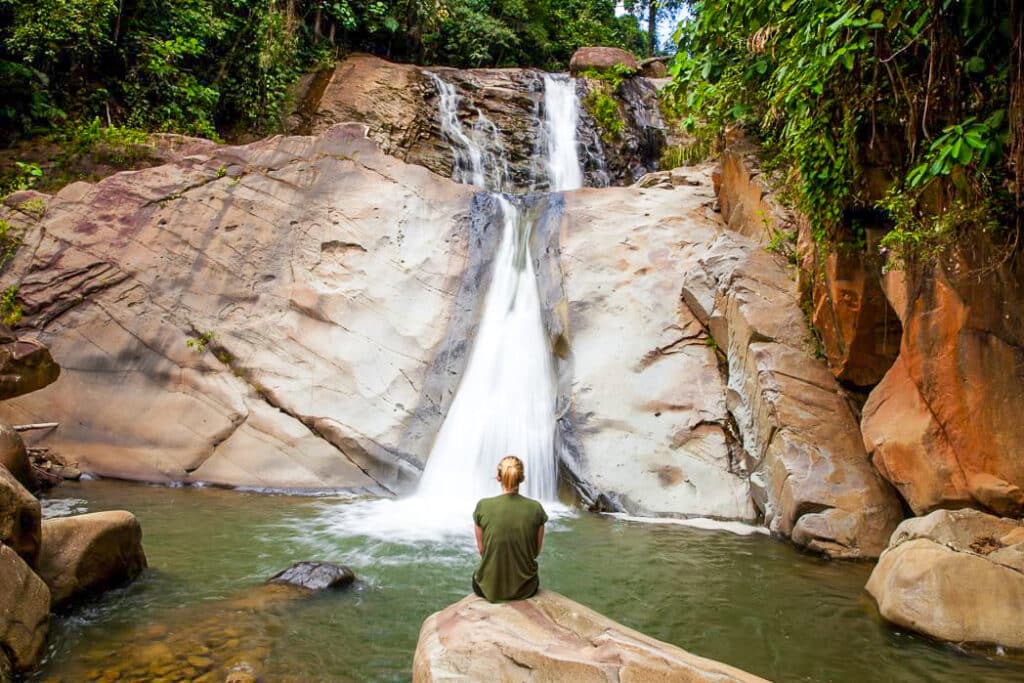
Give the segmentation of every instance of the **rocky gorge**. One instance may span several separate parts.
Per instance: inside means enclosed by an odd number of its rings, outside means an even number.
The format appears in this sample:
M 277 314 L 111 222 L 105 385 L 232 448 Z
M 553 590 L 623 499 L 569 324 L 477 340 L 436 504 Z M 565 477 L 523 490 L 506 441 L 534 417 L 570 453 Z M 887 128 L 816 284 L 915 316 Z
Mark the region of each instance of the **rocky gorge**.
M 1014 635 L 983 625 L 960 631 L 906 616 L 914 573 L 948 565 L 937 553 L 977 556 L 990 572 L 1018 572 L 1016 523 L 982 514 L 954 541 L 906 515 L 966 506 L 1018 518 L 1024 501 L 1012 446 L 1022 379 L 1014 322 L 959 270 L 873 275 L 865 264 L 817 256 L 795 216 L 776 203 L 750 149 L 729 151 L 718 166 L 707 164 L 658 171 L 656 88 L 644 77 L 627 78 L 619 104 L 627 132 L 614 144 L 603 143 L 599 124 L 582 109 L 577 127 L 584 187 L 545 196 L 553 177 L 543 163 L 545 75 L 531 70 L 426 70 L 357 54 L 309 81 L 291 133 L 240 146 L 202 145 L 161 166 L 70 185 L 52 195 L 17 193 L 6 198 L 0 217 L 26 232 L 2 285 L 16 285 L 20 335 L 31 334 L 61 362 L 59 381 L 0 403 L 0 416 L 13 423 L 59 422 L 59 428 L 31 437 L 32 444 L 70 455 L 88 475 L 140 481 L 390 497 L 414 490 L 468 365 L 499 240 L 500 201 L 453 179 L 460 164 L 438 115 L 443 83 L 453 87 L 455 112 L 479 148 L 508 172 L 488 178 L 490 187 L 534 191 L 526 203 L 536 220 L 528 237 L 555 379 L 557 418 L 554 445 L 565 497 L 591 510 L 654 518 L 732 520 L 760 526 L 803 549 L 835 559 L 881 559 L 868 587 L 887 619 L 938 638 L 1020 647 Z M 416 665 L 420 681 L 461 666 L 458 654 L 437 655 L 440 641 L 480 617 L 472 600 L 434 616 Z M 2 549 L 52 558 L 84 537 L 73 522 L 53 522 Z M 595 630 L 650 658 L 652 644 L 587 612 L 575 625 L 601 656 Z M 674 649 L 660 652 L 669 671 L 695 665 L 694 681 L 717 676 L 747 681 L 745 674 Z M 74 586 L 93 587 L 91 577 L 40 567 L 55 607 L 65 602 Z M 765 247 L 776 231 L 800 232 L 797 266 Z M 553 622 L 586 609 L 545 593 L 536 603 Z M 137 522 L 110 518 L 130 547 L 140 544 Z M 22 594 L 42 593 L 29 572 L 11 570 Z M 1012 276 L 995 274 L 1005 306 L 1017 293 Z M 583 70 L 573 87 L 582 101 L 591 86 Z M 979 611 L 1014 610 L 1017 595 Z M 135 554 L 125 573 L 134 576 L 147 562 Z M 536 655 L 530 647 L 507 657 L 514 664 Z M 818 359 L 805 301 L 824 351 Z M 991 536 L 998 552 L 969 550 Z M 874 387 L 862 406 L 853 390 Z M 510 633 L 536 628 L 511 620 Z M 949 603 L 938 582 L 935 601 Z

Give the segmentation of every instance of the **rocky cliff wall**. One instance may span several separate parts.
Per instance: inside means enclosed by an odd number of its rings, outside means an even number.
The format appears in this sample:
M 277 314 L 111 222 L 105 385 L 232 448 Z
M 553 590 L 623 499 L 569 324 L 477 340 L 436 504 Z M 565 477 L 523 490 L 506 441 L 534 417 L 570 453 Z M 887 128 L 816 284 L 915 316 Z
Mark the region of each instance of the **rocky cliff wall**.
M 1016 312 L 1024 305 L 1024 259 L 980 234 L 936 262 L 884 272 L 882 257 L 869 253 L 824 253 L 812 242 L 808 221 L 781 208 L 760 172 L 755 148 L 740 144 L 724 155 L 718 183 L 722 211 L 731 226 L 768 244 L 779 231 L 799 234 L 798 261 L 803 292 L 834 376 L 852 385 L 870 390 L 861 421 L 864 444 L 876 469 L 899 491 L 907 506 L 917 515 L 941 508 L 974 507 L 1006 516 L 1024 513 L 1024 471 L 1017 453 L 1024 434 L 1020 415 L 1024 413 L 1024 329 Z
M 451 177 L 453 160 L 449 142 L 444 139 L 438 116 L 438 89 L 428 74 L 433 73 L 454 86 L 460 99 L 459 118 L 468 129 L 479 122 L 481 113 L 492 126 L 486 124 L 483 147 L 494 156 L 506 156 L 514 188 L 546 190 L 548 181 L 543 163 L 542 109 L 544 93 L 543 72 L 532 69 L 458 69 L 443 67 L 430 68 L 392 63 L 367 54 L 353 54 L 338 64 L 333 71 L 308 80 L 291 128 L 296 132 L 306 134 L 322 132 L 337 122 L 356 121 L 367 124 L 370 136 L 384 152 L 408 162 L 421 165 L 444 177 Z M 629 183 L 657 166 L 661 131 L 654 88 L 646 77 L 630 77 L 615 96 L 625 126 L 620 136 L 602 143 L 593 119 L 583 109 L 577 133 L 585 152 L 583 162 L 588 186 Z M 591 88 L 583 78 L 575 83 L 580 97 L 584 98 Z

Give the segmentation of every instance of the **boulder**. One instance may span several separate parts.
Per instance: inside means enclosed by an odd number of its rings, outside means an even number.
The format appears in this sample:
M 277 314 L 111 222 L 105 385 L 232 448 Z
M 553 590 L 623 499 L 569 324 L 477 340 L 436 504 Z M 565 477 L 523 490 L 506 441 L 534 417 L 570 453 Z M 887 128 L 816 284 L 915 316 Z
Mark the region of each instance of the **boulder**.
M 629 74 L 639 72 L 640 66 L 634 55 L 620 48 L 608 47 L 583 47 L 576 50 L 570 60 L 569 68 L 572 75 L 577 76 L 589 70 L 596 71 L 600 73 L 608 72 L 617 67 L 622 67 Z
M 653 57 L 642 60 L 639 64 L 640 74 L 645 77 L 655 79 L 666 78 L 669 74 L 666 64 L 667 58 L 663 57 Z
M 416 683 L 451 680 L 554 681 L 600 682 L 609 681 L 758 681 L 762 679 L 721 663 L 702 658 L 628 628 L 555 592 L 542 590 L 534 597 L 523 601 L 494 604 L 475 596 L 470 596 L 428 617 L 422 626 L 414 658 L 412 680 Z
M 659 641 L 627 628 L 582 605 L 551 591 L 542 591 L 528 600 L 495 605 L 473 595 L 427 618 L 421 629 L 413 664 L 413 681 L 423 683 L 454 678 L 470 680 L 536 681 L 676 680 L 685 681 L 758 681 L 763 680 L 723 664 L 695 656 L 675 646 Z
M 34 490 L 37 484 L 35 475 L 23 440 L 19 433 L 9 424 L 0 421 L 0 466 L 4 467 L 25 487 L 30 490 Z
M 267 583 L 280 583 L 315 591 L 345 587 L 351 584 L 355 579 L 355 574 L 347 567 L 332 563 L 304 561 L 295 564 L 270 578 Z
M 889 546 L 880 558 L 868 581 L 867 590 L 875 600 L 883 617 L 900 626 L 942 640 L 960 643 L 991 644 L 1024 649 L 1024 622 L 1020 614 L 1024 601 L 1024 521 L 996 517 L 970 509 L 935 511 L 924 517 L 906 520 L 895 531 Z
M 39 502 L 5 467 L 0 467 L 0 542 L 11 548 L 31 566 L 35 568 L 41 544 L 41 510 Z
M 7 659 L 12 670 L 21 671 L 29 669 L 35 665 L 42 655 L 50 620 L 50 594 L 46 585 L 31 569 L 20 556 L 7 546 L 0 544 L 0 680 L 4 680 L 3 675 L 4 664 L 2 660 Z
M 1024 343 L 1024 321 L 1009 313 L 1024 306 L 1024 281 L 1018 275 L 1024 267 L 1024 255 L 1017 254 L 1008 263 L 1004 251 L 987 254 L 983 240 L 964 252 L 948 255 L 945 260 L 912 273 L 890 272 L 884 281 L 886 292 L 903 323 L 900 356 L 868 398 L 863 410 L 862 427 L 864 442 L 878 470 L 897 488 L 916 515 L 937 509 L 969 506 L 1016 518 L 1024 513 L 1024 460 L 1019 454 L 1024 438 Z
M 48 348 L 37 340 L 29 339 L 15 339 L 9 329 L 4 327 L 0 334 L 0 400 L 5 400 L 42 389 L 55 381 L 60 373 L 60 367 L 53 359 Z
M 717 234 L 710 246 L 690 250 L 683 266 L 682 298 L 724 352 L 728 373 L 728 407 L 736 426 L 746 468 L 751 472 L 751 490 L 770 530 L 810 550 L 841 558 L 877 558 L 903 514 L 897 496 L 872 468 L 864 450 L 856 419 L 828 368 L 812 356 L 809 334 L 798 300 L 795 283 L 789 278 L 781 256 L 770 254 L 745 237 L 730 232 Z
M 131 581 L 148 565 L 141 542 L 142 532 L 138 521 L 131 513 L 124 511 L 107 511 L 61 518 L 49 519 L 43 522 L 43 541 L 38 564 L 38 573 L 50 589 L 53 608 L 59 608 L 73 601 Z

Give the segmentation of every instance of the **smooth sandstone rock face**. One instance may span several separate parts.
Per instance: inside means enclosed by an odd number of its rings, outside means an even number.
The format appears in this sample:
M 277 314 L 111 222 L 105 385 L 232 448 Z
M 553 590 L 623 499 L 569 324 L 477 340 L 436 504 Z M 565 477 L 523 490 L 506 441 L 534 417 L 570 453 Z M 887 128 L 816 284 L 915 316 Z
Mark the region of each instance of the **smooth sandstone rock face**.
M 8 546 L 28 563 L 31 567 L 35 567 L 41 543 L 41 511 L 39 501 L 4 467 L 0 466 L 0 543 Z
M 993 644 L 1024 649 L 1024 621 L 1019 617 L 1024 601 L 1024 522 L 997 517 L 969 509 L 952 511 L 942 510 L 903 522 L 893 535 L 890 546 L 882 555 L 867 584 L 867 590 L 877 602 L 882 616 L 899 625 L 942 640 L 964 643 Z
M 743 465 L 734 458 L 725 384 L 710 338 L 692 311 L 678 298 L 684 282 L 686 249 L 700 250 L 715 239 L 716 221 L 704 205 L 712 199 L 708 178 L 695 172 L 705 182 L 683 191 L 628 188 L 586 189 L 568 193 L 559 242 L 572 369 L 572 406 L 576 436 L 581 444 L 578 475 L 608 499 L 635 515 L 697 515 L 752 521 L 756 515 Z
M 570 72 L 574 75 L 578 75 L 587 70 L 594 70 L 600 72 L 607 72 L 618 66 L 622 67 L 629 73 L 635 73 L 640 70 L 640 65 L 632 54 L 620 48 L 608 47 L 584 47 L 575 51 L 570 60 Z
M 43 220 L 31 226 L 8 275 L 19 280 L 25 325 L 34 328 L 66 365 L 60 383 L 2 404 L 0 412 L 13 422 L 59 421 L 62 427 L 45 436 L 44 445 L 75 457 L 83 471 L 106 476 L 164 482 L 187 481 L 274 488 L 379 490 L 416 477 L 429 450 L 429 439 L 403 440 L 420 398 L 423 381 L 444 334 L 466 260 L 466 217 L 473 190 L 381 154 L 359 126 L 338 126 L 318 137 L 279 137 L 240 147 L 223 147 L 164 166 L 112 176 L 95 185 L 74 183 L 55 195 Z
M 1014 274 L 1019 264 L 1005 263 L 994 270 L 980 271 L 966 257 L 955 255 L 951 264 L 939 265 L 913 277 L 895 272 L 886 277 L 886 290 L 903 323 L 900 357 L 864 405 L 862 425 L 864 441 L 877 468 L 895 485 L 914 512 L 921 515 L 935 509 L 969 505 L 1011 517 L 1024 514 L 1024 460 L 1019 455 L 1024 438 L 1024 344 L 1024 321 L 1013 313 L 1024 299 L 1024 286 Z
M 142 531 L 137 519 L 128 511 L 106 511 L 43 521 L 43 542 L 38 564 L 38 574 L 50 589 L 52 606 L 57 609 L 77 599 L 132 581 L 148 565 L 141 542 Z
M 26 670 L 34 666 L 42 655 L 50 619 L 50 594 L 46 585 L 10 547 L 0 544 L 0 659 L 6 655 L 13 670 Z M 4 670 L 0 662 L 0 676 Z
M 661 681 L 697 682 L 758 681 L 762 679 L 729 666 L 693 655 L 675 646 L 659 641 L 627 628 L 582 605 L 551 591 L 543 590 L 529 600 L 494 605 L 481 598 L 470 596 L 427 618 L 421 629 L 413 664 L 413 683 L 456 680 L 469 681 L 498 680 L 507 682 L 618 681 L 624 682 Z
M 877 558 L 903 514 L 895 494 L 872 468 L 861 442 L 856 420 L 827 367 L 809 354 L 807 329 L 799 307 L 795 283 L 789 278 L 778 257 L 768 253 L 740 235 L 722 232 L 708 248 L 691 250 L 686 266 L 682 297 L 724 351 L 728 371 L 727 404 L 734 419 L 751 479 L 752 493 L 772 532 L 792 539 L 795 544 L 838 558 Z

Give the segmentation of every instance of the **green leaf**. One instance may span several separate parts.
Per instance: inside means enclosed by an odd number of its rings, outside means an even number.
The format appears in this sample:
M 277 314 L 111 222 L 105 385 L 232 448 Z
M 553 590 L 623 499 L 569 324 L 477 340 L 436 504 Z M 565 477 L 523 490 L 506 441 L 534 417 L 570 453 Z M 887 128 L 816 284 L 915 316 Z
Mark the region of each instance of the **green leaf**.
M 965 63 L 965 70 L 969 73 L 980 73 L 984 71 L 986 66 L 985 60 L 978 56 L 974 56 Z
M 849 52 L 847 52 L 842 55 L 843 64 L 847 70 L 852 71 L 854 67 L 855 63 L 855 58 L 853 54 Z

